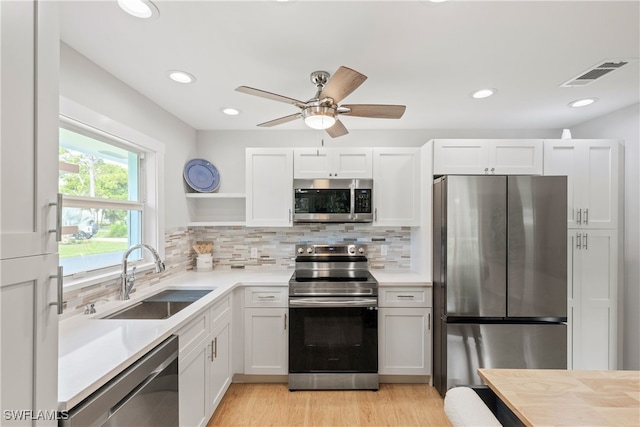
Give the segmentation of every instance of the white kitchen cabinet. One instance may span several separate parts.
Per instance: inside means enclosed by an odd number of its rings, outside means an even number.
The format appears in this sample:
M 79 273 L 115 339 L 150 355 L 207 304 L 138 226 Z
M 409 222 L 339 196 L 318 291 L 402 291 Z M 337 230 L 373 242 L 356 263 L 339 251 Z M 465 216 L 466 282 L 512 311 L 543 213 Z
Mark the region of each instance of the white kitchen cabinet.
M 618 141 L 612 140 L 544 140 L 544 175 L 566 175 L 568 179 L 568 227 L 573 228 L 617 228 L 619 212 L 620 163 L 621 149 Z
M 446 175 L 451 174 L 468 175 L 497 174 L 504 175 L 508 174 L 539 175 L 543 174 L 543 141 L 535 139 L 443 139 L 434 141 L 434 175 Z
M 209 381 L 211 368 L 210 349 L 210 343 L 206 343 L 184 355 L 180 354 L 179 365 L 179 417 L 181 426 L 206 426 L 211 415 L 209 402 L 210 386 Z
M 432 328 L 431 289 L 426 287 L 394 287 L 380 287 L 378 323 L 379 345 L 379 374 L 384 375 L 431 375 Z
M 231 328 L 232 308 L 231 297 L 227 296 L 218 302 L 178 331 L 180 349 L 179 356 L 179 414 L 181 426 L 205 426 L 231 383 Z
M 372 148 L 323 148 L 298 148 L 294 149 L 294 178 L 307 179 L 315 179 L 322 178 L 335 179 L 372 178 Z
M 36 424 L 29 419 L 17 420 L 4 411 L 33 411 L 34 416 L 43 410 L 44 418 L 36 423 L 40 426 L 56 426 L 55 413 L 58 407 L 57 387 L 58 367 L 58 333 L 57 308 L 60 303 L 57 294 L 58 255 L 56 236 L 56 220 L 58 152 L 58 109 L 59 37 L 56 2 L 0 2 L 0 95 L 0 158 L 2 174 L 0 185 L 0 342 L 0 405 L 3 426 Z
M 418 148 L 373 148 L 373 166 L 374 188 L 373 194 L 374 212 L 374 226 L 420 226 L 421 187 L 420 172 L 420 157 Z
M 246 148 L 246 226 L 261 226 L 284 227 L 292 226 L 293 186 L 293 148 Z
M 587 369 L 610 370 L 617 369 L 617 344 L 618 258 L 618 236 L 616 230 L 570 230 L 568 243 L 569 247 L 568 265 L 569 275 L 569 344 L 570 352 L 569 367 L 575 369 Z
M 245 341 L 244 352 L 245 363 L 244 374 L 287 375 L 288 369 L 288 287 L 247 287 L 245 291 L 245 302 L 244 333 Z

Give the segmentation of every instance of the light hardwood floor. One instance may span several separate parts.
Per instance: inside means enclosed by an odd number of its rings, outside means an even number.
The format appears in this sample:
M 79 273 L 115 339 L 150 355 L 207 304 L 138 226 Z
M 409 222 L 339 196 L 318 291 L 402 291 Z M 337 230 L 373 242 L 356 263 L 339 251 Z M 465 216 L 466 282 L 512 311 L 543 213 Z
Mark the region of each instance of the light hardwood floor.
M 256 426 L 328 426 L 344 427 L 359 426 L 451 426 L 443 410 L 443 400 L 434 388 L 424 384 L 380 384 L 380 391 L 289 391 L 287 384 L 246 384 L 234 383 L 230 387 L 207 426 L 207 427 Z

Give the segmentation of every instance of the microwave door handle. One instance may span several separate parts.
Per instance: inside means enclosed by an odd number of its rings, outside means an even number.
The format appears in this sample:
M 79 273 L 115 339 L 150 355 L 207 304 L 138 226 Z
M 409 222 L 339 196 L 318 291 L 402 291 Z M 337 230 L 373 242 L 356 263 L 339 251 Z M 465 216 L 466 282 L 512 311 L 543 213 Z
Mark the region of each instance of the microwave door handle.
M 355 189 L 354 184 L 350 185 L 350 216 L 349 214 L 350 219 L 354 219 L 355 217 Z

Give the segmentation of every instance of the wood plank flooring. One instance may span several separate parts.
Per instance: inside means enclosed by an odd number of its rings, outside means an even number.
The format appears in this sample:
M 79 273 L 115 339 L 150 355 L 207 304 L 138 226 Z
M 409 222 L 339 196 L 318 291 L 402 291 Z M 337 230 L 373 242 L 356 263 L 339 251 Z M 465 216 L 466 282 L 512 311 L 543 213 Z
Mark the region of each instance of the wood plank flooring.
M 324 426 L 329 427 L 374 426 L 451 426 L 444 412 L 442 399 L 434 388 L 424 384 L 380 384 L 380 391 L 289 391 L 287 384 L 249 384 L 233 383 L 206 427 L 275 426 Z

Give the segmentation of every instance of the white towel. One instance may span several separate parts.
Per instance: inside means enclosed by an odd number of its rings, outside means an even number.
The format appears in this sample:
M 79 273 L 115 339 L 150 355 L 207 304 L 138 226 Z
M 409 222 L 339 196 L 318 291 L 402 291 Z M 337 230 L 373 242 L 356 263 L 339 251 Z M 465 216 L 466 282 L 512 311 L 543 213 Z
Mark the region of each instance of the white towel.
M 475 391 L 467 387 L 455 387 L 447 391 L 444 401 L 444 408 L 447 416 L 454 427 L 464 427 L 468 426 L 483 427 L 499 427 L 501 424 L 482 400 Z

